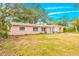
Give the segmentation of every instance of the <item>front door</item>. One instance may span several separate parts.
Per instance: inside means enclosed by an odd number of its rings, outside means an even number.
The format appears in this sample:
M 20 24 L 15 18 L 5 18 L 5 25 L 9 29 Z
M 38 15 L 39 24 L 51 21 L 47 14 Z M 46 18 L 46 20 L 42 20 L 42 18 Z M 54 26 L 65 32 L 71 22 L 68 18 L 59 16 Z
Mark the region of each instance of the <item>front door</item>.
M 42 33 L 46 33 L 46 28 L 42 28 Z

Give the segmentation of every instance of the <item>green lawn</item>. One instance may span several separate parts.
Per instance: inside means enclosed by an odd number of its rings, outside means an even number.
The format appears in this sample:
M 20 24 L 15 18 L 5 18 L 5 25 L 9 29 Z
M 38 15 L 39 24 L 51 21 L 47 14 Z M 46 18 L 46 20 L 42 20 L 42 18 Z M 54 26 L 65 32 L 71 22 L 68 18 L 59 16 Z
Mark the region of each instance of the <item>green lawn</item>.
M 77 33 L 63 33 L 59 34 L 46 34 L 32 35 L 28 35 L 16 37 L 11 37 L 7 39 L 3 40 L 0 41 L 0 55 L 12 55 L 27 56 L 66 56 L 64 55 L 69 56 L 67 55 L 72 56 L 76 56 L 74 55 L 78 56 L 77 55 L 79 56 L 79 34 Z

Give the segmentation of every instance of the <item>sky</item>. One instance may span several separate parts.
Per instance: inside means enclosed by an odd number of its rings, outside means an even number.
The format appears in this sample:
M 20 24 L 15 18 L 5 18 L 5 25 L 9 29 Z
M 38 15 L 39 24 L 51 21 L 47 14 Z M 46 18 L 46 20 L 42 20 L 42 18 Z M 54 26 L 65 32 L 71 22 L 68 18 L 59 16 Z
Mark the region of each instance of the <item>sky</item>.
M 75 17 L 79 18 L 79 8 L 73 7 L 76 5 L 73 3 L 43 3 L 41 4 L 42 8 L 44 8 L 48 14 L 48 16 L 52 18 L 52 20 L 56 21 L 60 21 L 60 18 L 64 17 L 62 16 L 67 16 L 67 18 L 70 22 L 73 18 L 77 18 Z

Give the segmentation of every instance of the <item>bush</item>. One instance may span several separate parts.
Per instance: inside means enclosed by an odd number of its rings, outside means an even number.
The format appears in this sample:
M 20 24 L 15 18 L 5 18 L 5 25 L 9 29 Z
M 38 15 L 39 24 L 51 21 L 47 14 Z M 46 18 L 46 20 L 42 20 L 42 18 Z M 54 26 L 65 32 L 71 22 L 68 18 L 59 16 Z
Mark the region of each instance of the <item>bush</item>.
M 8 38 L 8 33 L 5 31 L 0 31 L 0 37 L 4 38 Z
M 72 27 L 68 27 L 66 28 L 65 28 L 64 32 L 73 32 L 74 30 L 74 28 Z
M 10 29 L 11 25 L 9 21 L 5 21 L 1 24 L 3 25 L 0 25 L 2 28 L 0 30 L 0 37 L 3 38 L 8 38 L 8 32 Z

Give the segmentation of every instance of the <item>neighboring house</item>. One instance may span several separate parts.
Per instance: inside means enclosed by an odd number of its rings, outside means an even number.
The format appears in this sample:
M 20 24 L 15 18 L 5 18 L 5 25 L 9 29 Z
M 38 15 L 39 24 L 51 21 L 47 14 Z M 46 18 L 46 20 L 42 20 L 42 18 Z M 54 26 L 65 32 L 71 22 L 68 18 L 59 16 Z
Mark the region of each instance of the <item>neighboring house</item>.
M 57 25 L 40 25 L 30 24 L 22 23 L 18 22 L 20 23 L 12 22 L 12 24 L 11 22 L 12 26 L 9 32 L 10 35 L 21 35 L 30 34 L 34 34 L 45 33 L 49 34 L 54 33 L 63 32 L 64 28 L 63 26 Z

